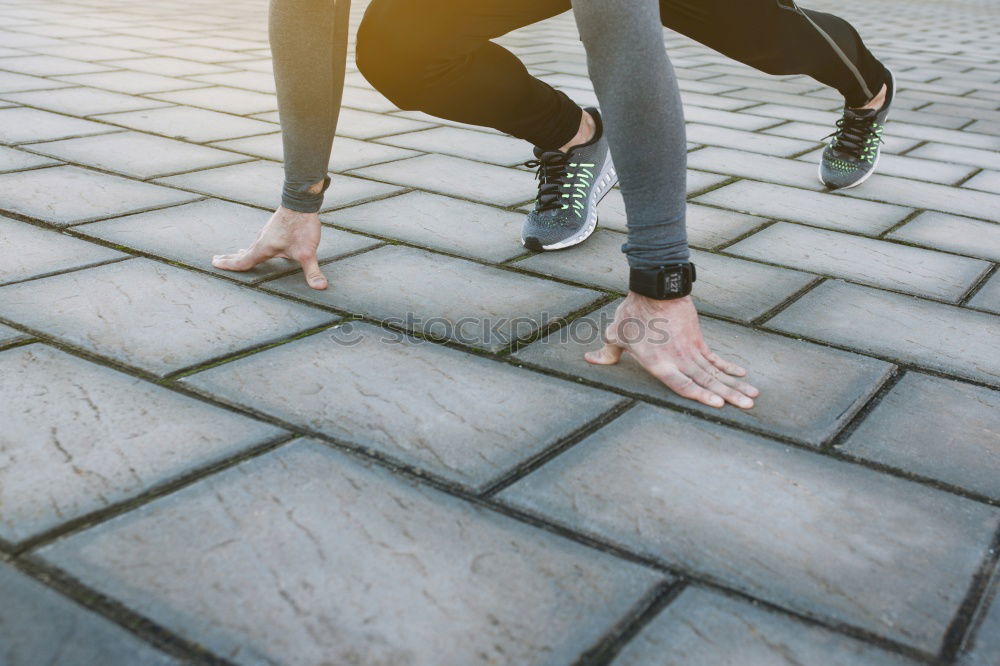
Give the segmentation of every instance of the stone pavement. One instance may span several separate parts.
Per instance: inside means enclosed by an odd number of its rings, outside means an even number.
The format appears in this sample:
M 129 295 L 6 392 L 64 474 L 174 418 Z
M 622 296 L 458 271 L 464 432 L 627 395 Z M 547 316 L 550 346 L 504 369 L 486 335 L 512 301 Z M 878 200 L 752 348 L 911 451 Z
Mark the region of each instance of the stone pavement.
M 852 20 L 895 71 L 900 85 L 879 174 L 854 191 L 825 193 L 815 178 L 817 154 L 842 102 L 806 76 L 770 78 L 671 33 L 665 35 L 685 96 L 689 138 L 690 235 L 700 278 L 694 291 L 711 346 L 748 366 L 763 394 L 753 411 L 712 410 L 678 399 L 626 360 L 616 368 L 588 367 L 581 358 L 626 288 L 623 205 L 617 191 L 601 207 L 601 230 L 581 248 L 540 256 L 522 251 L 517 231 L 534 189 L 527 145 L 509 137 L 396 109 L 350 68 L 320 251 L 331 289 L 307 290 L 295 266 L 278 259 L 246 275 L 216 271 L 209 257 L 245 246 L 279 200 L 281 146 L 262 0 L 0 0 L 0 665 L 119 664 L 535 665 L 1000 664 L 1000 68 L 1000 7 L 991 0 L 816 0 Z M 595 102 L 571 16 L 565 15 L 502 38 L 534 72 L 583 103 Z

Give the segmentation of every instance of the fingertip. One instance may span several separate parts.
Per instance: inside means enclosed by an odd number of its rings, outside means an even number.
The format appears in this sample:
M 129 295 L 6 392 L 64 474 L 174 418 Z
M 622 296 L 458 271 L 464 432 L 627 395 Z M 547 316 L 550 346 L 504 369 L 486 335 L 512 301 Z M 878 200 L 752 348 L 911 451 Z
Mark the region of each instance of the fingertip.
M 713 407 L 718 408 L 722 408 L 726 402 L 719 396 L 716 395 L 709 398 L 708 404 Z

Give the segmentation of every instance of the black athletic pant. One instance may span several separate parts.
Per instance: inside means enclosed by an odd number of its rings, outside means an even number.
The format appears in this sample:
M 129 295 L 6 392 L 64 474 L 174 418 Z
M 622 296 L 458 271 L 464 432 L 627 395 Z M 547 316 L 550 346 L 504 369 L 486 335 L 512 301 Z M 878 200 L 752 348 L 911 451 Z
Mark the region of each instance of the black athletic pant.
M 572 0 L 372 0 L 358 34 L 357 64 L 368 81 L 401 108 L 421 111 L 455 121 L 495 128 L 549 150 L 561 147 L 577 133 L 581 109 L 564 94 L 531 76 L 514 54 L 489 40 L 568 10 Z M 734 59 L 770 74 L 806 74 L 842 92 L 849 106 L 862 106 L 876 95 L 887 78 L 884 66 L 867 50 L 856 30 L 847 22 L 833 15 L 798 8 L 792 0 L 659 0 L 662 24 Z

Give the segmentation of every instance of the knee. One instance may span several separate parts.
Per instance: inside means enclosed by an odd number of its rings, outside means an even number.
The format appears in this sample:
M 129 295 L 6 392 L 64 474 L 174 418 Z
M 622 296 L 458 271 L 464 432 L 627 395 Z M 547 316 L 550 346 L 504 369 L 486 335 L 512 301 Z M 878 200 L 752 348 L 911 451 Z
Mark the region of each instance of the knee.
M 423 87 L 421 83 L 428 76 L 435 53 L 433 40 L 428 39 L 427 33 L 410 22 L 403 12 L 391 11 L 385 6 L 392 4 L 375 2 L 369 7 L 358 31 L 356 45 L 356 64 L 362 74 L 377 90 L 402 109 L 418 109 L 420 93 Z

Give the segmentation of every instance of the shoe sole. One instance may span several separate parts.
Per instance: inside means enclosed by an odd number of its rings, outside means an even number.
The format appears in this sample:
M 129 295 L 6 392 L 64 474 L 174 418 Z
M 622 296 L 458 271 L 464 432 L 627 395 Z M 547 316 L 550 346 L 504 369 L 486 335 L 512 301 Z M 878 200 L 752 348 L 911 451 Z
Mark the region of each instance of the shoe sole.
M 822 176 L 822 156 L 818 170 L 818 176 L 821 183 L 826 187 L 832 190 L 841 190 L 850 189 L 859 186 L 872 176 L 876 172 L 881 156 L 881 147 L 879 146 L 876 155 L 875 161 L 871 169 L 860 179 L 852 184 L 838 187 L 832 186 L 825 181 Z M 896 84 L 894 73 L 890 70 L 889 72 L 894 93 Z M 885 118 L 887 123 L 890 114 L 888 111 Z
M 618 177 L 612 161 L 609 155 L 600 173 L 595 186 L 591 193 L 587 224 L 577 234 L 561 241 L 552 244 L 542 245 L 536 242 L 530 243 L 522 237 L 522 245 L 528 249 L 546 251 L 563 249 L 580 244 L 587 240 L 596 230 L 598 222 L 598 205 L 607 195 L 618 181 Z

